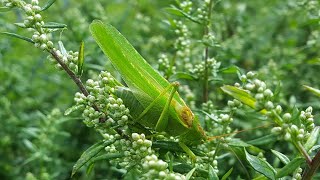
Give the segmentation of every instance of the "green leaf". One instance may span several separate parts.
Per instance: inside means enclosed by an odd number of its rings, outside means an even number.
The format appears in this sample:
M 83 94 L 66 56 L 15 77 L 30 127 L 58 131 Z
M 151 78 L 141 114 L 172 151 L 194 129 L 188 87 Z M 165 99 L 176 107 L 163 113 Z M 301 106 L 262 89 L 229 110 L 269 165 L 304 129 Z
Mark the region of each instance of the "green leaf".
M 78 110 L 79 106 L 75 105 L 67 109 L 64 113 L 65 117 L 66 116 L 77 110 Z
M 68 55 L 66 50 L 64 46 L 62 41 L 58 41 L 59 48 L 63 56 L 67 56 Z
M 161 148 L 161 149 L 173 152 L 185 152 L 180 146 L 178 142 L 168 141 L 155 141 L 152 143 L 152 147 L 155 148 Z M 195 155 L 203 157 L 204 156 L 206 156 L 207 155 L 198 149 L 196 148 L 190 148 L 190 149 Z
M 98 162 L 96 161 L 107 160 L 114 159 L 123 157 L 125 155 L 122 153 L 114 153 L 110 154 L 105 154 L 95 157 L 94 157 L 88 161 L 88 164 L 92 164 Z
M 174 7 L 166 8 L 164 8 L 164 10 L 173 15 L 176 15 L 182 17 L 182 16 L 185 17 L 193 22 L 198 23 L 196 24 L 200 24 L 202 23 L 195 18 L 181 10 L 176 8 L 177 7 L 172 6 Z
M 305 149 L 308 151 L 315 145 L 318 139 L 320 132 L 320 126 L 316 126 L 312 131 L 310 135 L 310 136 L 307 141 L 304 145 Z
M 65 28 L 68 26 L 65 24 L 53 22 L 48 22 L 41 27 L 46 28 Z
M 197 168 L 193 168 L 192 170 L 188 172 L 186 176 L 186 180 L 190 180 L 193 174 L 196 169 Z
M 170 82 L 171 81 L 175 81 L 183 79 L 186 80 L 195 80 L 198 78 L 193 75 L 188 73 L 182 72 L 178 72 L 169 77 Z
M 86 174 L 89 175 L 92 171 L 94 167 L 94 165 L 96 164 L 93 163 L 89 164 L 88 168 L 87 166 Z
M 266 161 L 250 154 L 245 150 L 246 158 L 249 163 L 253 169 L 254 169 L 258 172 L 259 172 L 269 178 L 273 180 L 275 180 L 275 174 L 276 172 L 274 168 Z
M 272 153 L 276 155 L 280 160 L 282 163 L 287 164 L 290 162 L 290 159 L 285 155 L 280 152 L 279 152 L 275 150 L 272 150 L 271 148 Z
M 164 10 L 170 14 L 182 17 L 184 16 L 182 12 L 180 12 L 182 11 L 174 7 L 169 7 L 171 8 L 164 8 Z
M 50 0 L 38 11 L 41 12 L 47 10 L 56 0 Z
M 304 87 L 309 91 L 316 95 L 316 96 L 320 97 L 320 90 L 306 85 L 303 85 L 303 87 Z
M 78 76 L 81 76 L 83 71 L 84 59 L 84 42 L 82 41 L 80 45 L 78 57 Z
M 294 159 L 284 166 L 284 167 L 279 170 L 278 171 L 276 177 L 279 178 L 286 176 L 294 172 L 297 168 L 301 166 L 301 164 L 305 162 L 305 159 L 301 157 L 298 157 Z
M 255 109 L 255 105 L 256 101 L 249 93 L 244 90 L 237 87 L 228 85 L 223 85 L 225 86 L 221 87 L 222 91 L 226 93 L 236 99 L 247 105 L 252 108 Z
M 232 146 L 241 147 L 246 147 L 253 146 L 245 142 L 240 139 L 234 138 L 232 138 L 228 143 L 228 145 Z
M 227 179 L 231 174 L 233 170 L 233 169 L 232 167 L 229 171 L 228 169 L 228 172 L 224 174 L 222 178 L 220 179 L 223 180 L 227 180 Z
M 28 42 L 34 44 L 33 40 L 29 38 L 13 33 L 5 32 L 0 32 L 0 34 L 2 34 L 17 38 Z
M 23 142 L 27 149 L 28 149 L 33 152 L 36 152 L 37 150 L 33 143 L 29 140 L 28 139 L 24 139 Z
M 227 74 L 231 74 L 236 73 L 241 70 L 240 69 L 240 68 L 234 65 L 224 68 L 221 68 L 218 72 L 224 73 Z
M 104 142 L 105 141 L 101 141 L 97 143 L 88 148 L 81 156 L 78 160 L 73 167 L 71 177 L 84 165 L 91 159 L 95 156 L 101 151 L 108 145 L 112 144 L 113 142 L 114 141 L 110 141 Z
M 0 13 L 5 12 L 7 12 L 11 10 L 13 8 L 4 7 L 0 7 Z
M 277 140 L 277 136 L 273 134 L 269 134 L 271 135 L 268 135 L 252 140 L 246 142 L 248 143 L 255 146 L 264 145 L 272 143 L 276 141 Z
M 26 28 L 25 24 L 23 23 L 14 23 L 14 25 L 15 25 L 22 28 Z
M 212 166 L 210 164 L 209 166 L 208 179 L 211 180 L 219 180 L 219 179 Z

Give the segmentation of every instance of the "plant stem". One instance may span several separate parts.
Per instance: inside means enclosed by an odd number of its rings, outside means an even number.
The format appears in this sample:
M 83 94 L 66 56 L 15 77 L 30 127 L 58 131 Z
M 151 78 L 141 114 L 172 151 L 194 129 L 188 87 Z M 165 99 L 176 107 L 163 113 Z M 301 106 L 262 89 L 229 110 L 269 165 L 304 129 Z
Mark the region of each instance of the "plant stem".
M 48 50 L 48 51 L 53 57 L 61 66 L 64 70 L 75 83 L 83 94 L 86 96 L 90 95 L 89 94 L 89 93 L 85 87 L 81 80 L 76 74 L 72 72 L 68 66 L 60 59 L 55 50 Z M 100 112 L 99 108 L 94 104 L 92 106 L 95 110 Z M 105 120 L 104 118 L 100 118 L 99 121 L 101 123 L 105 122 Z
M 76 84 L 82 93 L 86 96 L 90 95 L 89 94 L 87 90 L 79 77 L 77 77 L 77 75 L 71 71 L 67 65 L 59 58 L 57 54 L 54 50 L 50 50 L 49 52 L 54 58 L 61 66 L 64 70 L 69 76 Z
M 305 158 L 309 167 L 311 167 L 312 161 L 312 160 L 304 148 L 299 141 L 296 145 L 296 146 L 300 152 Z
M 320 152 L 319 150 L 313 159 L 311 163 L 311 166 L 310 167 L 306 167 L 306 168 L 303 174 L 302 179 L 303 180 L 311 180 L 313 176 L 319 167 L 320 165 Z
M 204 73 L 203 90 L 203 102 L 207 102 L 209 97 L 208 98 L 209 90 L 209 77 L 208 66 L 209 52 L 209 48 L 207 45 L 204 51 L 204 56 L 205 68 Z M 210 21 L 211 17 L 212 11 L 213 0 L 210 0 L 208 10 L 208 14 L 206 23 L 204 29 L 203 37 L 207 36 L 209 32 Z

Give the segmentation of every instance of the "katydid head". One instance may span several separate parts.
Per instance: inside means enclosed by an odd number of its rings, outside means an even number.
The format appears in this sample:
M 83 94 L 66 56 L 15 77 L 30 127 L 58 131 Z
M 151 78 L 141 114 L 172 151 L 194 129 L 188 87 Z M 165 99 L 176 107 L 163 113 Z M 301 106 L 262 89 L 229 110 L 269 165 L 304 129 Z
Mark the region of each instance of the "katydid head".
M 189 107 L 185 106 L 184 105 L 181 109 L 180 117 L 187 126 L 190 127 L 192 126 L 194 118 L 194 116 L 192 112 Z

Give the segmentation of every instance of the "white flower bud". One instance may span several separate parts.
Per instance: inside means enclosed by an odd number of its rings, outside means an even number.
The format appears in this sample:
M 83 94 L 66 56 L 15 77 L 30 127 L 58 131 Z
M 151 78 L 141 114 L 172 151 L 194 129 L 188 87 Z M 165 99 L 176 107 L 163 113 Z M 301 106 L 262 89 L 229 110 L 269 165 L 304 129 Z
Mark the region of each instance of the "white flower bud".
M 276 111 L 279 115 L 282 111 L 282 107 L 279 105 L 277 105 L 275 111 L 276 109 Z
M 257 101 L 262 100 L 263 100 L 264 96 L 262 93 L 257 93 L 255 96 L 255 98 Z
M 270 110 L 274 108 L 274 106 L 272 102 L 271 101 L 267 101 L 269 102 L 266 102 L 265 107 L 267 110 Z
M 247 83 L 249 84 L 246 84 L 244 88 L 250 91 L 252 91 L 255 87 L 255 85 L 251 83 Z
M 241 81 L 243 82 L 247 80 L 247 79 L 246 75 L 241 75 L 240 78 Z
M 255 75 L 252 71 L 249 71 L 246 75 L 248 79 L 252 79 Z
M 306 112 L 312 113 L 313 108 L 310 106 L 306 109 Z
M 38 0 L 32 0 L 31 3 L 33 5 L 38 5 L 39 4 Z
M 47 49 L 47 45 L 45 44 L 41 44 L 40 49 L 42 50 L 46 50 Z
M 280 134 L 282 130 L 282 128 L 280 127 L 275 127 L 271 129 L 271 133 L 274 134 Z
M 39 40 L 43 42 L 47 41 L 47 37 L 46 34 L 41 34 L 39 38 Z
M 41 21 L 42 20 L 42 16 L 39 14 L 35 14 L 34 17 L 36 21 Z
M 264 90 L 263 94 L 267 97 L 272 97 L 273 96 L 273 92 L 269 89 L 265 89 L 267 90 Z
M 286 122 L 290 122 L 292 117 L 290 113 L 285 113 L 283 116 L 283 120 Z

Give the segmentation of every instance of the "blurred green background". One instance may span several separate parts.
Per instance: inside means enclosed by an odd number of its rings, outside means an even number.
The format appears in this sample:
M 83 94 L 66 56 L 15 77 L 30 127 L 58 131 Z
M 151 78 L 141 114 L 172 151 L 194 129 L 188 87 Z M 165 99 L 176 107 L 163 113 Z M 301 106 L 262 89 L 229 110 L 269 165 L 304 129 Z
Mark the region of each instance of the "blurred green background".
M 99 135 L 92 129 L 85 127 L 81 119 L 81 115 L 75 113 L 67 117 L 63 115 L 64 111 L 73 104 L 73 96 L 77 88 L 64 72 L 56 70 L 52 64 L 47 60 L 47 54 L 25 42 L 4 36 L 0 36 L 0 156 L 0 179 L 69 179 L 71 172 L 72 166 L 84 150 L 99 139 Z M 273 87 L 279 87 L 281 91 L 278 101 L 288 108 L 295 106 L 301 108 L 312 105 L 317 113 L 319 109 L 319 99 L 302 89 L 303 84 L 318 88 L 320 87 L 319 69 L 320 61 L 319 1 L 270 0 L 266 1 L 249 0 L 245 1 L 229 0 L 222 0 L 213 9 L 212 30 L 220 47 L 212 49 L 210 53 L 225 67 L 236 65 L 245 70 L 253 70 L 258 72 L 260 77 Z M 164 9 L 177 2 L 166 0 L 157 1 L 147 0 L 124 0 L 92 1 L 60 0 L 42 14 L 46 21 L 60 22 L 68 26 L 67 30 L 53 33 L 54 43 L 61 39 L 67 50 L 77 50 L 81 40 L 85 40 L 85 70 L 83 81 L 102 70 L 114 71 L 91 38 L 88 29 L 90 22 L 94 19 L 100 19 L 111 23 L 119 29 L 137 49 L 153 66 L 157 68 L 157 59 L 160 53 L 172 53 L 172 44 L 177 37 L 166 21 L 175 17 L 166 13 Z M 0 32 L 12 32 L 30 37 L 31 33 L 12 24 L 23 21 L 24 15 L 21 11 L 15 9 L 9 12 L 0 13 Z M 88 178 L 83 171 L 75 175 L 77 179 L 106 179 L 117 176 L 117 171 L 109 170 L 107 161 L 97 165 L 94 172 Z M 216 83 L 212 89 L 212 96 L 221 103 L 216 104 L 219 110 L 225 106 L 226 98 L 217 88 L 223 84 L 235 82 L 238 77 L 234 74 L 224 77 L 224 81 Z M 189 27 L 191 38 L 196 39 L 202 34 L 202 29 L 190 22 Z M 196 94 L 200 93 L 202 89 L 191 89 Z M 193 43 L 193 49 L 197 49 L 197 44 Z

